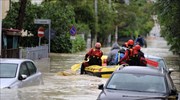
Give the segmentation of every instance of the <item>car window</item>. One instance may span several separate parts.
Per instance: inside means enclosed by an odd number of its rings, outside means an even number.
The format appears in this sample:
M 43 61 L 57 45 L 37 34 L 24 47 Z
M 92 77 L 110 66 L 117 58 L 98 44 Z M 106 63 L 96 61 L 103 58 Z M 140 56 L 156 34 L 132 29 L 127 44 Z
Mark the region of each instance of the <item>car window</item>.
M 26 63 L 22 63 L 20 67 L 20 75 L 24 74 L 28 76 L 30 75 L 26 65 Z
M 0 66 L 0 78 L 12 78 L 16 77 L 17 67 L 18 69 L 18 64 L 2 63 L 4 64 L 1 63 Z
M 106 88 L 113 89 L 125 90 L 130 91 L 136 91 L 153 92 L 157 92 L 164 93 L 166 92 L 166 88 L 165 81 L 164 77 L 158 76 L 149 75 L 139 74 L 135 74 L 119 73 L 114 73 L 112 77 L 108 83 Z
M 30 74 L 31 75 L 35 73 L 36 73 L 37 70 L 35 66 L 32 62 L 26 62 L 27 66 L 29 70 Z

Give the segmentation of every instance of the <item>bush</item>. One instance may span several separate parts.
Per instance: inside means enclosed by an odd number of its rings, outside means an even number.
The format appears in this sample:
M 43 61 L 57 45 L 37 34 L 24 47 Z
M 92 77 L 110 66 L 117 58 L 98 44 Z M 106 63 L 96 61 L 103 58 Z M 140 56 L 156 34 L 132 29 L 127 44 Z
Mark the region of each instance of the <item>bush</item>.
M 76 38 L 77 39 L 71 40 L 72 46 L 71 52 L 73 53 L 85 50 L 86 46 L 85 40 L 79 35 L 77 35 Z

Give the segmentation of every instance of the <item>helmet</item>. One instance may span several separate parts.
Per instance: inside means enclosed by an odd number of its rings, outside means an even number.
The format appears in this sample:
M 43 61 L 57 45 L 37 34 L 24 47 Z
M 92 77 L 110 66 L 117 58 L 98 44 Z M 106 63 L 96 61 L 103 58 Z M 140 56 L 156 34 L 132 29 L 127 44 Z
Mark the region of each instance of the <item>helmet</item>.
M 97 42 L 95 45 L 95 48 L 101 48 L 101 43 Z
M 141 46 L 139 45 L 135 45 L 134 49 L 136 50 L 140 50 L 141 48 Z
M 134 45 L 134 41 L 131 39 L 129 40 L 128 41 L 128 47 L 130 45 Z

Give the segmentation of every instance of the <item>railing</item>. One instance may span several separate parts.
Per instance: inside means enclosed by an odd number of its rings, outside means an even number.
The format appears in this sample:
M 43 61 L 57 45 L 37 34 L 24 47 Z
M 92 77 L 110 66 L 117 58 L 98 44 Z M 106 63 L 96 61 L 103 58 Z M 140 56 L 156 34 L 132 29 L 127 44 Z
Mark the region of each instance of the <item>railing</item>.
M 48 58 L 48 45 L 42 45 L 44 46 L 31 47 L 20 49 L 20 58 L 24 58 L 28 59 L 37 60 L 43 58 Z

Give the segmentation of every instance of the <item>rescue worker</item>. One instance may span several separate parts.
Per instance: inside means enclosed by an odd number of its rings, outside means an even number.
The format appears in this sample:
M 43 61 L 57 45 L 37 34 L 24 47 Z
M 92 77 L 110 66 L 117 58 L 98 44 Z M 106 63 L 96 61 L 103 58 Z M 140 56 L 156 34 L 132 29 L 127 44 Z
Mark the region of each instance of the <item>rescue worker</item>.
M 97 65 L 101 66 L 102 64 L 101 58 L 103 54 L 104 53 L 100 50 L 101 48 L 101 43 L 97 42 L 95 45 L 95 48 L 92 48 L 88 51 L 90 52 L 87 52 L 84 59 L 86 62 L 83 62 L 81 66 L 81 69 L 80 74 L 84 74 L 85 72 L 85 67 L 92 65 Z
M 118 63 L 115 61 L 115 57 L 118 52 L 120 49 L 120 48 L 117 42 L 113 43 L 111 50 L 108 55 L 107 60 L 107 65 L 116 65 Z
M 130 59 L 133 54 L 133 51 L 134 41 L 132 39 L 128 40 L 127 44 L 128 42 L 128 47 L 126 51 L 125 50 L 125 54 L 123 58 L 121 60 L 120 58 L 119 64 L 124 64 L 124 63 L 129 65 L 133 65 L 133 63 L 131 59 Z
M 128 42 L 126 42 L 121 46 L 124 48 L 128 48 Z
M 133 47 L 134 51 L 134 55 L 137 55 L 138 57 L 137 61 L 136 59 L 136 64 L 134 65 L 141 66 L 146 66 L 147 64 L 147 60 L 146 62 L 144 54 L 141 50 L 141 46 L 140 45 L 136 45 Z

